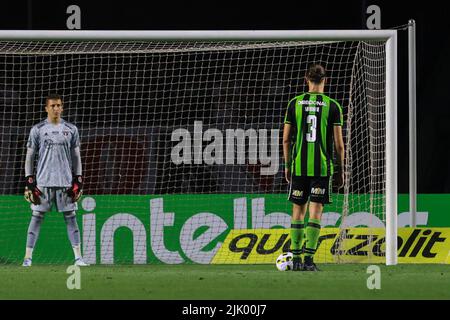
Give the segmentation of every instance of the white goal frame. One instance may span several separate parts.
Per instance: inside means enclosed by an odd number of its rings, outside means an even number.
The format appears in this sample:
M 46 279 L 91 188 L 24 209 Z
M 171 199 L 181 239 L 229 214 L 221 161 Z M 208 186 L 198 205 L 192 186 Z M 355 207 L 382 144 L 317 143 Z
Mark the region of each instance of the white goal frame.
M 182 31 L 100 31 L 74 30 L 59 31 L 36 30 L 0 30 L 0 41 L 84 41 L 88 40 L 97 41 L 223 41 L 300 41 L 304 40 L 311 41 L 362 41 L 366 40 L 377 41 L 386 41 L 386 171 L 386 265 L 397 265 L 397 196 L 398 190 L 397 171 L 397 30 L 235 30 L 225 31 L 221 30 L 213 31 L 208 30 L 202 31 L 198 30 Z

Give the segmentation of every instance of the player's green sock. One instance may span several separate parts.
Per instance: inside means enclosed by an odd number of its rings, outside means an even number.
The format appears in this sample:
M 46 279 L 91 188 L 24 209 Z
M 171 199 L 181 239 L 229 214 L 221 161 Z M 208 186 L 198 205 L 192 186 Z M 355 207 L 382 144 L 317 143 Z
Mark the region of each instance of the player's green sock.
M 304 236 L 304 221 L 302 220 L 296 220 L 292 219 L 291 224 L 291 249 L 294 257 L 300 257 L 301 253 L 301 247 L 303 242 Z
M 317 246 L 320 233 L 320 220 L 316 219 L 309 219 L 306 229 L 306 237 L 305 256 L 305 260 L 307 260 L 311 259 L 314 255 L 316 251 Z

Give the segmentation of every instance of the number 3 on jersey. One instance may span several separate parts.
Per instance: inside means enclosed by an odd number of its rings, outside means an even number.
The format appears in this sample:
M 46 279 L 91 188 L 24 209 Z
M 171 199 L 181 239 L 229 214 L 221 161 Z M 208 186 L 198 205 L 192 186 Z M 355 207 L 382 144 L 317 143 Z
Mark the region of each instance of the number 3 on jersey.
M 308 131 L 306 135 L 306 141 L 309 142 L 315 142 L 316 140 L 316 133 L 317 123 L 317 119 L 316 115 L 308 115 L 306 119 L 306 123 L 308 124 Z

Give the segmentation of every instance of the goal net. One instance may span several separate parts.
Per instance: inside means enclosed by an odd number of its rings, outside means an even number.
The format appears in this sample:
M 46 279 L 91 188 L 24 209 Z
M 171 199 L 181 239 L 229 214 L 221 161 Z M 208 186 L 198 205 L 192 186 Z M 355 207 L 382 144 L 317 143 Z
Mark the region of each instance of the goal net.
M 333 203 L 325 207 L 322 223 L 321 239 L 315 260 L 322 262 L 345 262 L 356 256 L 365 263 L 384 256 L 386 117 L 386 41 L 71 41 L 1 41 L 0 46 L 0 100 L 2 104 L 0 122 L 0 263 L 19 263 L 23 259 L 31 210 L 23 198 L 24 164 L 28 136 L 32 126 L 46 118 L 44 97 L 50 93 L 62 94 L 64 101 L 63 119 L 77 126 L 81 137 L 81 152 L 85 185 L 77 216 L 85 259 L 91 263 L 105 264 L 120 263 L 274 263 L 274 256 L 289 249 L 289 234 L 292 206 L 287 200 L 288 186 L 284 178 L 281 137 L 287 101 L 307 90 L 303 76 L 311 63 L 322 63 L 328 74 L 325 93 L 342 104 L 344 116 L 343 131 L 346 151 L 345 188 L 332 192 Z M 54 210 L 46 214 L 33 256 L 34 263 L 69 263 L 73 258 L 62 214 Z M 368 250 L 355 249 L 352 240 L 357 238 L 366 241 Z

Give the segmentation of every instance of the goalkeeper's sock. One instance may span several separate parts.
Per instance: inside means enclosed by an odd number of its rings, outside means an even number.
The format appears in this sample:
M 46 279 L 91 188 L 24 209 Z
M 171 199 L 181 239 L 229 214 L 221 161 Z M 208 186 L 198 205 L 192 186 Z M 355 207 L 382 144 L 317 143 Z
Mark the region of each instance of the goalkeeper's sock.
M 76 247 L 80 245 L 80 234 L 75 214 L 74 212 L 68 212 L 70 213 L 65 213 L 64 217 L 67 227 L 67 231 L 69 239 L 71 243 L 72 247 Z
M 306 229 L 306 236 L 305 257 L 305 261 L 312 261 L 312 257 L 313 257 L 316 251 L 317 246 L 321 228 L 319 219 L 309 219 Z
M 81 253 L 81 247 L 79 246 L 73 246 L 73 250 L 75 258 L 75 260 L 80 259 L 82 258 Z
M 32 259 L 33 249 L 35 248 L 32 248 L 26 247 L 26 251 L 24 259 Z
M 302 220 L 296 220 L 292 219 L 291 224 L 291 248 L 294 258 L 296 257 L 300 257 L 301 253 L 301 247 L 303 242 L 304 236 L 304 221 Z
M 27 238 L 26 247 L 29 248 L 34 248 L 36 244 L 37 240 L 39 236 L 41 225 L 43 220 L 43 216 L 41 213 L 37 212 L 33 212 L 27 233 Z

